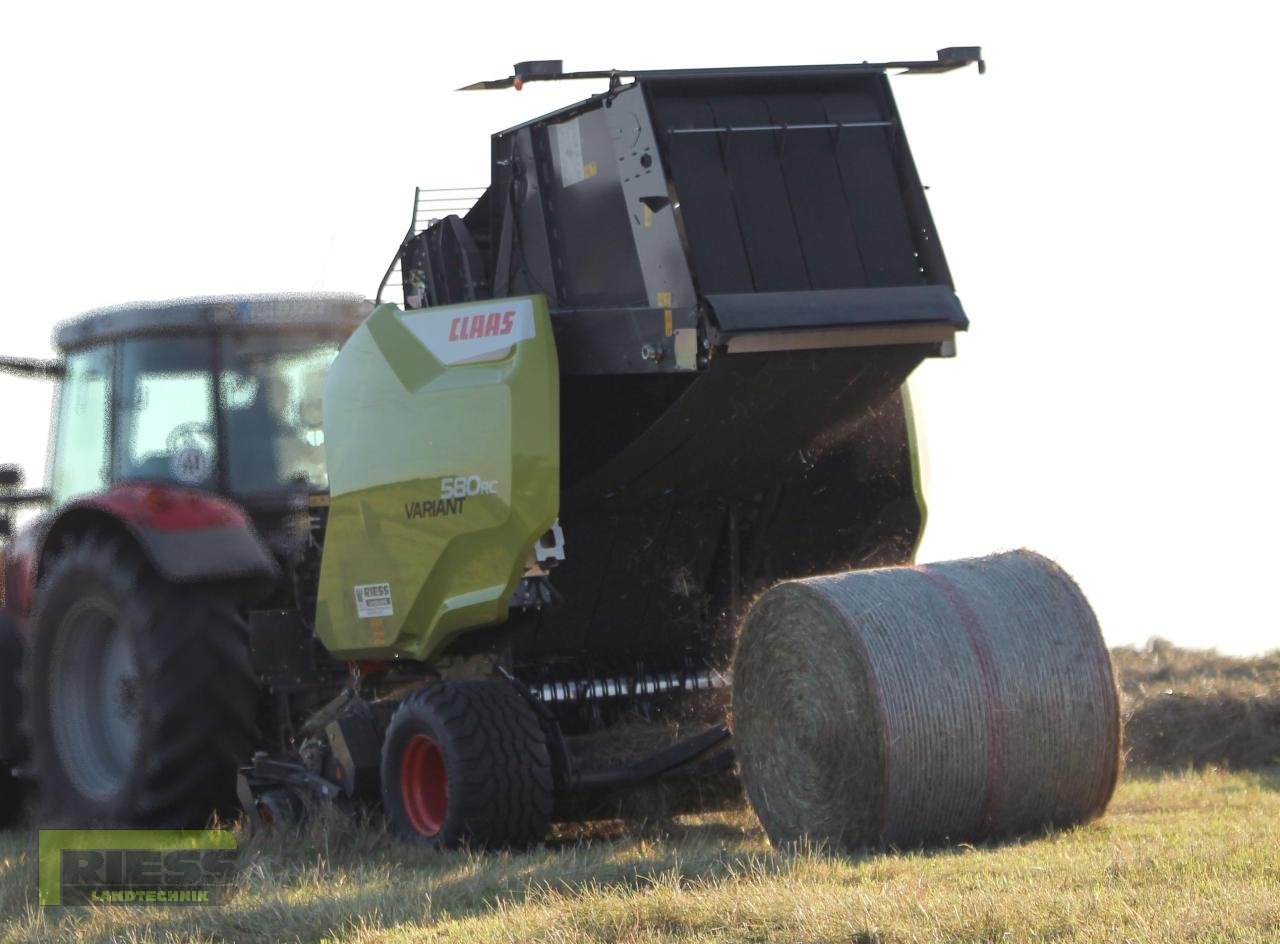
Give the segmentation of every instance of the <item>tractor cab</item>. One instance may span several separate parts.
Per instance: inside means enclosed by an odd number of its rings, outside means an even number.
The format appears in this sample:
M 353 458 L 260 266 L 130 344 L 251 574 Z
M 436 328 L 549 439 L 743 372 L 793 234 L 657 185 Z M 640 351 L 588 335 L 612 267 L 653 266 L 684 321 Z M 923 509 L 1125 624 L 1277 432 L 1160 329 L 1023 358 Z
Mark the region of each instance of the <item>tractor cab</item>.
M 123 482 L 160 482 L 201 489 L 231 497 L 251 511 L 268 508 L 299 492 L 323 492 L 327 487 L 321 423 L 321 400 L 326 370 L 341 345 L 370 309 L 355 295 L 282 295 L 195 299 L 132 305 L 94 311 L 59 327 L 54 340 L 63 357 L 61 386 L 51 441 L 49 496 L 54 506 Z

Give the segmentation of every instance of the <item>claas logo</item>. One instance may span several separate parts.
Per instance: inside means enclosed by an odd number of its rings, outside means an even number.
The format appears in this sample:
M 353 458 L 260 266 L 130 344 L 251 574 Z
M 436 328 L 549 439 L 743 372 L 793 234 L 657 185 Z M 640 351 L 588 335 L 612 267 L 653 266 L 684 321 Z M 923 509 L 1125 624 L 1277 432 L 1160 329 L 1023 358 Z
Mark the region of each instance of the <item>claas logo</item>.
M 509 335 L 514 329 L 515 310 L 457 317 L 452 320 L 449 337 L 450 342 Z

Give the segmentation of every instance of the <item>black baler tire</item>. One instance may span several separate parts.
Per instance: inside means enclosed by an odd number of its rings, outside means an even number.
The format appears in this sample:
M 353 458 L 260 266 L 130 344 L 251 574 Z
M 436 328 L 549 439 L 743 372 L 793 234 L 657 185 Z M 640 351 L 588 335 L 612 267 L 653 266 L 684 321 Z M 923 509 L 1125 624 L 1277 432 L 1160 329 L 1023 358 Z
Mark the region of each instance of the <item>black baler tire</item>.
M 38 588 L 25 666 L 26 724 L 43 821 L 79 825 L 206 826 L 214 814 L 235 811 L 237 767 L 250 759 L 256 735 L 257 684 L 250 661 L 248 629 L 232 591 L 214 586 L 176 586 L 161 579 L 144 560 L 133 542 L 124 536 L 88 534 L 64 544 Z M 140 676 L 138 740 L 130 769 L 119 789 L 104 798 L 85 797 L 68 775 L 57 749 L 49 713 L 58 623 L 72 605 L 93 595 L 112 602 L 132 640 Z
M 407 697 L 393 715 L 384 739 L 381 772 L 384 811 L 392 833 L 403 840 L 434 848 L 523 848 L 542 842 L 549 828 L 554 798 L 552 769 L 545 736 L 536 713 L 504 679 L 438 682 Z M 448 810 L 439 833 L 426 837 L 410 823 L 401 794 L 401 762 L 404 749 L 414 734 L 427 734 L 437 743 L 443 755 L 448 786 Z

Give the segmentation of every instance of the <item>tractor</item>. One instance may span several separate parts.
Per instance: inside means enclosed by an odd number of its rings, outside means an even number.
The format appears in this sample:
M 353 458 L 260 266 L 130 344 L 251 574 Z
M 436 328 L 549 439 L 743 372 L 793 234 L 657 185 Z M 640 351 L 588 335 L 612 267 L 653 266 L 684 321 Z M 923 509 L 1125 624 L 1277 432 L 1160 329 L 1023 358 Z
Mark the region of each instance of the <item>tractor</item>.
M 93 311 L 57 329 L 58 362 L 7 365 L 58 382 L 47 491 L 21 493 L 19 475 L 9 471 L 4 505 L 48 505 L 4 550 L 0 746 L 10 795 L 32 776 L 49 816 L 88 822 L 192 823 L 218 809 L 257 741 L 263 697 L 290 698 L 282 678 L 254 671 L 265 642 L 303 634 L 279 615 L 311 611 L 319 564 L 312 499 L 326 488 L 319 403 L 326 369 L 370 307 L 359 295 L 190 300 Z M 1 815 L 10 820 L 21 811 L 11 802 Z M 312 673 L 301 686 L 320 684 L 321 674 Z
M 890 71 L 944 72 L 981 61 L 977 47 L 941 49 L 937 60 L 822 66 L 565 73 L 557 61 L 520 62 L 511 77 L 471 88 L 504 88 L 572 77 L 608 81 L 606 91 L 493 136 L 489 186 L 465 212 L 422 219 L 431 193 L 419 190 L 413 220 L 373 301 L 338 295 L 242 296 L 140 304 L 90 312 L 57 328 L 57 362 L 6 361 L 3 366 L 59 384 L 47 490 L 23 492 L 15 469 L 0 475 L 0 507 L 44 506 L 4 549 L 0 655 L 1 817 L 13 822 L 28 791 L 47 822 L 197 826 L 240 805 L 257 825 L 293 820 L 317 801 L 380 807 L 397 836 L 434 847 L 535 844 L 576 799 L 658 778 L 707 775 L 733 766 L 732 733 L 723 718 L 669 744 L 605 766 L 587 764 L 574 745 L 630 716 L 658 717 L 685 698 L 724 691 L 736 624 L 759 593 L 787 578 L 911 564 L 926 520 L 906 378 L 926 358 L 951 356 L 966 324 L 890 90 Z

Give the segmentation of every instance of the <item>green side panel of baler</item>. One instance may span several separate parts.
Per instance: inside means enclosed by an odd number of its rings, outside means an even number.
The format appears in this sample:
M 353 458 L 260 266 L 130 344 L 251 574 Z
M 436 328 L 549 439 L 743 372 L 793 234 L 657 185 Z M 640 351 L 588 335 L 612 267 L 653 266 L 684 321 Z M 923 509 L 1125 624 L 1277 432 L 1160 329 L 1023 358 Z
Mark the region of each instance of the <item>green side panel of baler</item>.
M 559 377 L 556 351 L 545 299 L 540 296 L 403 312 L 393 305 L 378 306 L 342 349 L 328 374 L 324 396 L 324 430 L 331 499 L 323 552 L 316 619 L 316 632 L 333 655 L 346 659 L 433 658 L 457 633 L 502 622 L 535 543 L 555 523 L 559 500 Z

